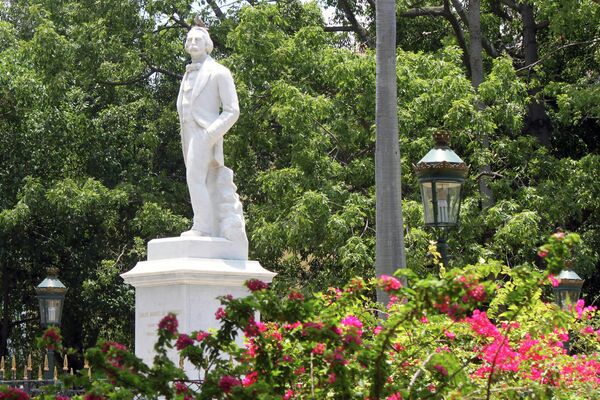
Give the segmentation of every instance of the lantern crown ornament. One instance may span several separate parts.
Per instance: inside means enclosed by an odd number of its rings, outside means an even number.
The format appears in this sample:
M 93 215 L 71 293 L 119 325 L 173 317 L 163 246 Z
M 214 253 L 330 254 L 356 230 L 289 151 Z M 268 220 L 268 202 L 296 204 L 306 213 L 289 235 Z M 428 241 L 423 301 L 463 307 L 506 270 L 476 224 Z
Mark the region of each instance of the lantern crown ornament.
M 434 135 L 435 146 L 413 167 L 420 186 L 424 210 L 425 224 L 434 227 L 450 227 L 458 225 L 461 199 L 461 189 L 470 167 L 449 147 L 451 136 L 449 132 L 440 129 Z
M 41 325 L 45 327 L 53 325 L 60 325 L 65 295 L 68 289 L 64 285 L 58 278 L 58 268 L 54 267 L 50 267 L 47 272 L 48 276 L 35 288 L 39 302 L 40 309 Z

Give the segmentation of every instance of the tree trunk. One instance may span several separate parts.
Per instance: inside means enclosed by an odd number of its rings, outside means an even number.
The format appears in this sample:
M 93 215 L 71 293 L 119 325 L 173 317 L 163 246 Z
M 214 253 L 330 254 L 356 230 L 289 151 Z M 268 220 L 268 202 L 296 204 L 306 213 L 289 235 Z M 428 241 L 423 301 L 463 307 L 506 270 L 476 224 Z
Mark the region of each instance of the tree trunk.
M 476 92 L 479 86 L 483 81 L 482 39 L 481 28 L 480 0 L 470 0 L 467 13 L 468 27 L 470 35 L 469 56 L 471 71 L 471 82 Z M 480 170 L 479 188 L 482 201 L 482 208 L 486 209 L 490 207 L 494 204 L 493 192 L 489 186 L 487 179 L 491 174 L 491 168 L 489 164 L 485 164 Z M 487 133 L 483 133 L 481 137 L 483 150 L 488 150 L 490 146 L 490 142 Z M 480 103 L 477 105 L 480 110 L 485 106 Z
M 539 143 L 544 146 L 549 147 L 552 127 L 551 122 L 546 112 L 543 102 L 535 97 L 539 92 L 541 88 L 538 87 L 529 89 L 529 94 L 531 97 L 524 123 L 524 132 L 535 136 Z M 525 66 L 531 66 L 539 60 L 537 45 L 537 28 L 535 18 L 533 5 L 525 3 L 520 6 L 520 10 L 523 26 L 523 49 Z M 533 70 L 529 68 L 530 79 Z
M 378 276 L 383 274 L 390 275 L 398 268 L 405 268 L 406 262 L 404 244 L 402 208 L 401 199 L 401 184 L 400 153 L 398 133 L 397 98 L 396 65 L 396 25 L 395 0 L 377 0 L 376 15 L 376 150 L 375 158 L 376 172 L 376 272 Z M 377 295 L 378 301 L 385 304 L 389 299 L 385 292 L 378 290 Z
M 7 344 L 9 332 L 10 322 L 10 313 L 9 302 L 10 298 L 9 294 L 10 290 L 10 284 L 11 284 L 8 272 L 8 269 L 4 260 L 2 252 L 0 252 L 0 263 L 2 263 L 2 321 L 0 329 L 0 356 L 5 356 L 8 354 L 7 349 Z

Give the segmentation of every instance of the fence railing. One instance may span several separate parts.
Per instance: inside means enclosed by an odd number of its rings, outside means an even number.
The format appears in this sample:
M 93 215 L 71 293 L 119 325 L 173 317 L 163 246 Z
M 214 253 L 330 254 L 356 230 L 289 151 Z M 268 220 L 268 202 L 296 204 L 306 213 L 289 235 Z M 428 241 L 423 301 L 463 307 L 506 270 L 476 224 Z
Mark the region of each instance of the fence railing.
M 0 358 L 0 385 L 18 388 L 26 392 L 32 398 L 43 393 L 42 388 L 49 385 L 59 385 L 58 393 L 69 397 L 84 394 L 84 389 L 75 387 L 62 387 L 59 380 L 59 368 L 55 365 L 52 372 L 50 370 L 52 362 L 50 362 L 47 353 L 42 361 L 37 368 L 37 374 L 34 374 L 33 357 L 29 355 L 23 368 L 18 368 L 16 357 L 12 356 L 10 363 L 10 368 L 6 368 L 4 356 Z M 199 392 L 203 382 L 202 380 L 178 380 L 177 382 L 183 383 L 191 392 Z M 70 367 L 67 354 L 63 356 L 62 374 L 74 374 L 73 368 Z M 84 364 L 82 373 L 87 374 L 88 378 L 92 379 L 92 368 L 84 358 Z M 183 357 L 179 359 L 179 366 L 182 370 L 184 366 Z
M 5 356 L 0 357 L 0 385 L 4 385 L 21 389 L 33 396 L 40 394 L 43 386 L 53 385 L 59 383 L 59 367 L 48 361 L 50 360 L 47 353 L 43 360 L 37 366 L 37 371 L 34 367 L 32 354 L 28 356 L 26 362 L 22 368 L 17 367 L 17 361 L 14 355 L 10 358 L 10 368 L 6 364 Z M 68 354 L 63 356 L 62 374 L 74 374 L 73 368 L 69 364 Z M 82 394 L 83 390 L 76 388 L 61 388 L 59 393 L 70 396 Z M 86 359 L 83 368 L 85 372 L 91 379 L 92 369 Z

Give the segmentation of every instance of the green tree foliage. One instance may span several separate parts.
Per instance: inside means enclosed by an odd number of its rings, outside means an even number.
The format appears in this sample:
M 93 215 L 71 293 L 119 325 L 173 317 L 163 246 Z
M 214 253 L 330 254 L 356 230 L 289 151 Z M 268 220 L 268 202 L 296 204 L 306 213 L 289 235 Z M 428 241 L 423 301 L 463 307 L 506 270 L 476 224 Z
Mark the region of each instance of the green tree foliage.
M 117 277 L 144 257 L 147 239 L 177 234 L 186 228 L 190 214 L 174 100 L 186 61 L 182 47 L 192 10 L 201 9 L 216 45 L 214 56 L 231 68 L 237 85 L 243 115 L 225 138 L 226 165 L 231 166 L 245 207 L 252 257 L 279 274 L 274 289 L 296 287 L 307 291 L 345 283 L 352 275 L 373 276 L 374 234 L 375 54 L 368 46 L 357 46 L 350 34 L 326 30 L 318 5 L 289 2 L 235 6 L 215 14 L 217 3 L 209 1 L 205 8 L 186 1 L 38 1 L 1 3 L 0 12 L 0 221 L 2 288 L 2 352 L 10 335 L 14 346 L 30 337 L 36 319 L 34 291 L 50 263 L 60 267 L 60 278 L 69 288 L 63 330 L 68 346 L 83 349 L 102 336 L 131 339 L 132 291 Z M 426 252 L 435 234 L 424 229 L 420 197 L 412 167 L 432 146 L 431 133 L 441 127 L 453 132 L 453 147 L 475 172 L 490 164 L 495 206 L 481 211 L 477 171 L 466 182 L 460 227 L 448 238 L 454 263 L 468 264 L 497 258 L 512 267 L 535 260 L 533 249 L 558 226 L 579 233 L 583 239 L 574 266 L 588 281 L 589 295 L 598 293 L 600 190 L 597 131 L 598 25 L 583 16 L 598 16 L 598 5 L 590 1 L 573 2 L 572 7 L 559 7 L 559 2 L 546 0 L 533 3 L 538 21 L 539 63 L 527 67 L 518 54 L 522 24 L 515 13 L 511 20 L 498 15 L 493 2 L 482 2 L 482 28 L 487 39 L 505 53 L 484 57 L 485 79 L 474 92 L 460 45 L 451 24 L 433 24 L 429 16 L 401 20 L 397 56 L 398 104 L 407 266 L 421 276 L 438 268 Z M 542 146 L 524 130 L 533 87 L 538 87 L 553 127 L 551 146 Z M 342 2 L 337 2 L 340 22 L 349 21 Z M 481 135 L 489 136 L 490 148 L 481 147 Z M 411 5 L 402 3 L 403 14 Z

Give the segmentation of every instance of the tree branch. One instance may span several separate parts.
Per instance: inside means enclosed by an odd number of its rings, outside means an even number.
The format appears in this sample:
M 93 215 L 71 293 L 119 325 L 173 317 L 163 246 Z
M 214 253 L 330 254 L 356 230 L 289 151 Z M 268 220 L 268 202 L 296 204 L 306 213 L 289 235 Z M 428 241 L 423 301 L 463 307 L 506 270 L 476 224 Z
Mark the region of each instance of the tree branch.
M 368 39 L 367 31 L 361 26 L 357 20 L 355 15 L 347 0 L 338 0 L 338 4 L 340 8 L 344 13 L 351 25 L 354 29 L 354 31 L 359 37 L 361 41 L 366 44 L 369 42 L 369 37 Z
M 504 19 L 509 21 L 513 21 L 514 17 L 507 12 L 502 8 L 502 5 L 500 0 L 494 0 L 490 2 L 491 10 L 495 15 L 496 15 Z
M 189 30 L 192 27 L 184 21 L 175 14 L 173 14 L 172 16 L 171 14 L 171 19 L 176 23 L 181 26 L 184 27 Z
M 399 15 L 402 17 L 410 18 L 422 16 L 445 16 L 446 12 L 445 8 L 442 6 L 434 6 L 430 7 L 419 7 L 407 10 Z
M 550 56 L 555 53 L 563 49 L 574 46 L 581 45 L 590 44 L 600 42 L 600 38 L 596 38 L 588 41 L 577 42 L 569 43 L 554 49 L 543 56 L 536 61 L 530 64 L 520 68 L 515 71 L 518 72 L 528 69 L 532 68 L 544 61 Z
M 329 32 L 353 32 L 354 30 L 355 29 L 351 26 L 325 26 L 324 29 L 324 31 Z
M 450 24 L 454 32 L 458 44 L 461 48 L 463 52 L 463 62 L 470 76 L 469 52 L 461 25 L 456 17 L 452 12 L 450 8 L 449 0 L 444 0 L 444 6 L 425 7 L 421 7 L 410 9 L 400 14 L 401 17 L 412 18 L 423 16 L 438 17 L 444 17 Z
M 220 9 L 215 0 L 206 0 L 208 5 L 210 6 L 212 10 L 220 21 L 224 21 L 226 18 L 226 16 L 221 9 Z
M 513 0 L 501 0 L 502 2 L 510 8 L 520 13 L 522 7 Z
M 469 77 L 471 73 L 471 69 L 469 59 L 470 53 L 465 40 L 464 33 L 460 24 L 455 15 L 451 12 L 449 0 L 444 0 L 445 18 L 450 24 L 455 34 L 457 41 L 459 45 L 463 51 L 463 63 L 465 64 Z
M 150 66 L 152 73 L 160 73 L 168 76 L 173 78 L 177 80 L 181 80 L 183 77 L 183 75 L 173 72 L 167 70 L 156 66 Z
M 488 55 L 494 58 L 498 57 L 499 55 L 498 51 L 494 47 L 493 45 L 485 36 L 481 35 L 482 46 Z M 459 0 L 452 0 L 452 3 L 458 14 L 461 20 L 465 25 L 469 26 L 465 11 L 461 4 Z

